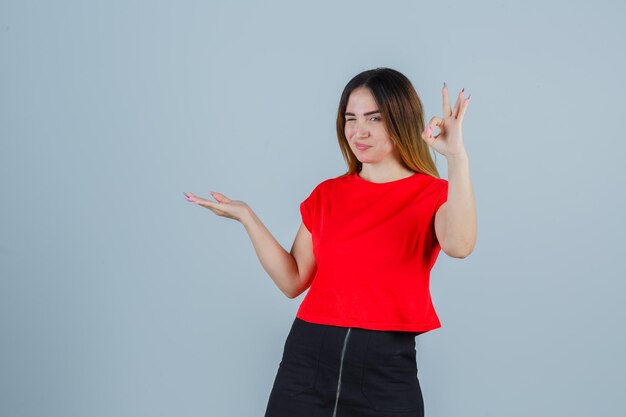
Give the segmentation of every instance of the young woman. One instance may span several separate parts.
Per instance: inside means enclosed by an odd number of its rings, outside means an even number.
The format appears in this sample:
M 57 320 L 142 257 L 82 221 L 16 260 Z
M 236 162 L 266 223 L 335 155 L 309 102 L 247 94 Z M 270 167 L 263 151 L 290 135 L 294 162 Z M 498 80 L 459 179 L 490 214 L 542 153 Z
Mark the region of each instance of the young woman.
M 286 252 L 245 202 L 231 199 L 220 193 L 212 192 L 215 202 L 185 192 L 187 199 L 220 215 L 240 221 L 247 231 L 262 265 L 281 291 L 289 298 L 295 298 L 308 289 L 289 332 L 264 417 L 384 417 L 416 417 L 424 415 L 424 403 L 417 375 L 415 336 L 441 327 L 429 293 L 430 273 L 440 250 L 454 258 L 466 258 L 475 247 L 477 231 L 476 211 L 469 171 L 469 163 L 462 137 L 462 123 L 470 98 L 463 99 L 464 89 L 459 93 L 454 108 L 450 107 L 445 82 L 443 88 L 443 117 L 433 117 L 425 128 L 422 103 L 410 81 L 403 74 L 388 68 L 376 68 L 359 74 L 349 81 L 341 96 L 337 117 L 337 141 L 349 168 L 345 174 L 321 181 L 300 205 L 302 220 L 290 252 Z M 449 180 L 440 179 L 429 149 L 433 149 L 447 158 Z M 434 127 L 440 128 L 440 134 L 433 136 Z

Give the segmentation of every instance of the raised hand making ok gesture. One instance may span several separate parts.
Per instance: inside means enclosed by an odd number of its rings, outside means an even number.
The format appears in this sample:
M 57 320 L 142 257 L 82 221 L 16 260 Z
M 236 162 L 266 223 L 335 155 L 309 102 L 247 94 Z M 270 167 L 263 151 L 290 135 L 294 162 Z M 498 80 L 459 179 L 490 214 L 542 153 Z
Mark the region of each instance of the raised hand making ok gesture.
M 448 96 L 448 91 L 445 81 L 442 89 L 443 101 L 443 117 L 432 117 L 426 126 L 421 136 L 429 146 L 439 153 L 447 157 L 459 155 L 465 151 L 462 134 L 462 123 L 471 95 L 463 100 L 464 89 L 462 89 L 457 98 L 454 109 L 450 107 Z M 435 126 L 440 129 L 439 134 L 433 136 Z

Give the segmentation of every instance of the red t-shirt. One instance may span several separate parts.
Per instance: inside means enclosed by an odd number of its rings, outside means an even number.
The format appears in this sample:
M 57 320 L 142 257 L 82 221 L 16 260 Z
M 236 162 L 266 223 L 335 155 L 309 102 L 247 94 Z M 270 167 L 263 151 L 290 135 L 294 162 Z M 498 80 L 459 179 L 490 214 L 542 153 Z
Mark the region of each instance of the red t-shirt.
M 430 272 L 441 249 L 435 235 L 434 220 L 436 211 L 447 199 L 448 181 L 422 173 L 416 173 L 409 177 L 385 183 L 371 183 L 354 174 L 323 180 L 300 205 L 302 220 L 306 228 L 312 233 L 313 249 L 317 265 L 316 274 L 296 314 L 297 318 L 314 323 L 379 330 L 393 330 L 423 332 L 442 327 L 432 304 L 429 287 Z

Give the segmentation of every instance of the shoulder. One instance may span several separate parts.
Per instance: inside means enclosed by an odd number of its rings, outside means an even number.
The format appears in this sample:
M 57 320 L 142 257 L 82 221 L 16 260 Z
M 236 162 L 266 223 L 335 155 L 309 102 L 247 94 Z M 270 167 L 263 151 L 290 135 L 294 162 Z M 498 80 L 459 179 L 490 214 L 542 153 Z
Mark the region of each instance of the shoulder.
M 445 178 L 439 178 L 428 173 L 422 172 L 417 172 L 415 175 L 415 181 L 411 181 L 406 183 L 406 184 L 411 186 L 415 186 L 420 189 L 425 190 L 438 190 L 447 186 L 448 182 Z
M 448 191 L 448 182 L 446 179 L 440 178 L 435 177 L 429 174 L 425 174 L 421 188 L 423 192 L 422 196 L 427 200 L 436 202 L 443 201 L 447 195 Z
M 313 189 L 312 193 L 330 192 L 345 184 L 349 180 L 349 176 L 345 174 L 335 177 L 327 178 L 318 183 Z
M 447 180 L 443 178 L 439 178 L 429 175 L 427 175 L 428 179 L 427 177 L 428 186 L 431 187 L 436 190 L 439 190 L 447 188 L 448 184 L 448 180 Z

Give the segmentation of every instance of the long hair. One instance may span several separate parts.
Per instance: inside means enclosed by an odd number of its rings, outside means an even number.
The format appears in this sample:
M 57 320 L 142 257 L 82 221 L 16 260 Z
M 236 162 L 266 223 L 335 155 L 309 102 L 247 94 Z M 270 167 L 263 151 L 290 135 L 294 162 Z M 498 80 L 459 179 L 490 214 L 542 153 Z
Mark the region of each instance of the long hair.
M 420 136 L 425 127 L 424 114 L 422 103 L 409 79 L 398 71 L 388 68 L 380 67 L 364 71 L 352 78 L 345 87 L 341 96 L 337 114 L 336 128 L 339 145 L 348 167 L 347 172 L 340 176 L 345 176 L 361 170 L 362 164 L 356 157 L 349 146 L 345 133 L 345 114 L 349 97 L 353 90 L 360 87 L 368 88 L 374 97 L 380 111 L 383 122 L 391 141 L 397 146 L 403 165 L 413 171 L 428 174 L 435 177 L 440 178 L 428 146 Z

